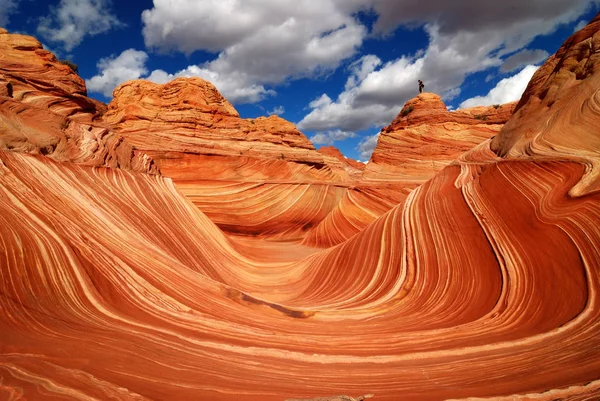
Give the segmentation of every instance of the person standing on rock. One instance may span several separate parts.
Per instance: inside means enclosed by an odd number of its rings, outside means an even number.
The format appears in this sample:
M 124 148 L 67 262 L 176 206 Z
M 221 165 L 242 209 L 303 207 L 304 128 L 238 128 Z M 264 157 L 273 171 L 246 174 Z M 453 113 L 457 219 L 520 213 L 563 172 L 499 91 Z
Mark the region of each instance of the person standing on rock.
M 419 86 L 419 93 L 423 93 L 424 88 L 424 84 L 422 80 L 418 80 Z

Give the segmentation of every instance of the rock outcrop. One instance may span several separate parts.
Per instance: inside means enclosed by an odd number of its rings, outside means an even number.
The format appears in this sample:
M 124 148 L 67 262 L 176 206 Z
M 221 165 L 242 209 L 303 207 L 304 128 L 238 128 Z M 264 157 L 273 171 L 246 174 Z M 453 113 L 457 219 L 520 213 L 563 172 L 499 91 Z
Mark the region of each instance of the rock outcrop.
M 376 147 L 364 175 L 365 179 L 377 181 L 401 181 L 421 184 L 462 154 L 498 133 L 511 116 L 516 103 L 496 106 L 472 108 L 449 112 L 439 96 L 431 93 L 424 93 L 407 102 L 392 124 L 382 130 Z
M 104 117 L 104 121 L 140 150 L 154 156 L 161 169 L 177 180 L 181 175 L 195 179 L 224 179 L 238 177 L 252 178 L 258 176 L 273 179 L 295 180 L 297 173 L 303 174 L 305 180 L 325 180 L 334 178 L 333 174 L 312 144 L 293 124 L 277 116 L 263 117 L 255 119 L 241 119 L 237 111 L 217 90 L 212 84 L 200 78 L 179 78 L 163 85 L 144 80 L 130 81 L 118 87 Z M 181 169 L 197 160 L 201 165 L 212 157 L 215 164 L 233 159 L 239 166 L 230 166 L 218 176 L 212 171 L 199 168 Z M 247 164 L 251 158 L 269 162 L 244 169 L 242 164 Z M 280 168 L 281 162 L 296 162 L 298 171 Z
M 600 16 L 573 37 L 537 72 L 513 116 L 500 131 L 445 166 L 357 234 L 329 249 L 304 246 L 296 241 L 230 236 L 188 199 L 170 178 L 117 166 L 106 168 L 12 150 L 0 150 L 0 397 L 4 399 L 249 400 L 319 399 L 332 394 L 375 394 L 373 400 L 594 400 L 600 392 L 600 193 L 598 189 L 599 49 L 600 21 Z M 265 195 L 256 190 L 256 204 L 270 198 L 265 220 L 302 195 L 264 187 Z M 0 137 L 28 135 L 18 124 L 0 132 Z M 331 193 L 324 190 L 303 206 L 324 202 Z M 290 227 L 306 222 L 301 215 L 286 215 Z M 5 95 L 3 107 L 17 101 Z M 396 174 L 390 185 L 403 185 Z M 416 167 L 411 176 L 423 176 Z M 76 149 L 84 143 L 71 140 Z
M 128 82 L 118 87 L 104 117 L 104 122 L 125 138 L 138 150 L 150 156 L 157 164 L 163 175 L 172 178 L 180 190 L 222 229 L 232 234 L 298 239 L 306 235 L 309 229 L 324 219 L 338 203 L 348 187 L 362 172 L 348 161 L 342 163 L 338 158 L 317 152 L 311 142 L 291 123 L 277 116 L 243 120 L 234 108 L 211 83 L 199 78 L 178 78 L 167 84 L 161 85 L 142 80 Z
M 358 233 L 387 211 L 403 202 L 411 191 L 431 178 L 439 171 L 464 153 L 498 133 L 512 114 L 516 103 L 486 107 L 478 107 L 450 112 L 439 96 L 431 93 L 424 93 L 408 101 L 394 121 L 382 130 L 375 150 L 360 180 L 347 192 L 338 205 L 304 240 L 304 244 L 312 246 L 328 247 L 342 243 Z
M 324 146 L 317 151 L 325 157 L 325 163 L 336 171 L 339 176 L 344 177 L 347 173 L 347 180 L 356 181 L 361 178 L 366 166 L 365 164 L 352 159 L 347 158 L 342 154 L 340 150 L 332 146 Z
M 53 54 L 43 49 L 41 43 L 29 36 L 8 34 L 4 29 L 0 31 L 0 150 L 10 150 L 47 156 L 57 161 L 68 161 L 91 166 L 116 167 L 156 174 L 158 170 L 153 161 L 148 155 L 136 151 L 127 141 L 106 126 L 98 123 L 98 114 L 107 108 L 102 104 L 85 96 L 86 92 L 84 81 L 67 66 L 60 63 Z
M 87 93 L 84 81 L 68 66 L 63 64 L 50 52 L 44 49 L 40 42 L 30 36 L 11 34 L 0 27 L 0 92 L 0 96 L 10 97 L 20 102 L 39 108 L 48 109 L 57 114 L 79 121 L 90 123 L 98 113 L 103 112 L 107 107 L 102 103 L 87 97 Z M 9 91 L 6 86 L 10 86 L 10 96 L 8 96 Z

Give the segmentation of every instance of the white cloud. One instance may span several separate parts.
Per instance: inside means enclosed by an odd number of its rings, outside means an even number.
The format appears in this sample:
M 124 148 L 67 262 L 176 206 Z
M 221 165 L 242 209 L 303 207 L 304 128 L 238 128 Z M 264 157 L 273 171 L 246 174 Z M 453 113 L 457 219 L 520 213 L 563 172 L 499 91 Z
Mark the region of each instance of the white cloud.
M 285 113 L 285 109 L 283 105 L 282 105 L 275 107 L 273 110 L 269 111 L 268 112 L 269 115 L 275 115 L 279 116 Z
M 298 124 L 300 129 L 319 131 L 340 129 L 348 131 L 364 129 L 388 124 L 399 111 L 405 102 L 418 94 L 417 79 L 425 81 L 425 90 L 440 94 L 446 102 L 460 95 L 463 82 L 471 74 L 502 65 L 502 56 L 517 51 L 527 45 L 536 36 L 551 33 L 559 24 L 575 21 L 590 5 L 590 1 L 582 0 L 567 2 L 560 0 L 533 0 L 527 3 L 520 0 L 507 0 L 510 6 L 476 0 L 464 0 L 442 3 L 432 0 L 354 0 L 368 7 L 374 7 L 378 16 L 374 32 L 387 32 L 402 24 L 422 23 L 429 36 L 429 44 L 427 49 L 412 56 L 404 56 L 383 64 L 373 55 L 365 56 L 352 68 L 344 91 L 334 100 L 326 93 L 309 104 L 310 111 Z M 536 58 L 541 58 L 541 53 L 535 53 Z
M 400 25 L 407 24 L 432 23 L 440 27 L 440 33 L 444 36 L 450 36 L 457 32 L 499 32 L 512 39 L 505 44 L 502 54 L 507 54 L 523 47 L 536 35 L 542 35 L 553 31 L 558 24 L 574 21 L 588 9 L 591 4 L 599 4 L 598 0 L 576 0 L 572 1 L 558 0 L 505 0 L 500 3 L 496 2 L 476 0 L 460 0 L 441 2 L 437 0 L 357 0 L 364 5 L 373 7 L 378 16 L 375 27 L 375 32 L 388 32 Z
M 211 77 L 214 84 L 226 95 L 234 92 L 228 81 L 234 81 L 246 94 L 234 94 L 239 102 L 256 101 L 271 93 L 264 86 L 279 84 L 291 78 L 312 77 L 335 70 L 341 61 L 355 55 L 368 31 L 353 15 L 346 5 L 338 0 L 323 0 L 316 3 L 312 0 L 207 0 L 203 1 L 189 0 L 154 0 L 154 7 L 142 13 L 144 39 L 147 46 L 164 52 L 177 50 L 188 54 L 198 49 L 218 53 L 216 58 L 202 65 L 186 68 Z M 237 102 L 233 96 L 230 101 Z
M 347 130 L 388 121 L 405 101 L 416 93 L 416 79 L 426 79 L 426 90 L 439 92 L 448 100 L 460 94 L 460 86 L 468 74 L 502 64 L 502 56 L 519 50 L 537 35 L 551 32 L 558 24 L 573 21 L 589 7 L 589 0 L 530 0 L 506 0 L 509 5 L 471 0 L 460 0 L 442 3 L 435 0 L 253 0 L 154 0 L 153 7 L 142 13 L 144 41 L 148 47 L 162 52 L 179 51 L 189 54 L 200 49 L 218 54 L 213 60 L 201 65 L 192 65 L 178 72 L 157 71 L 150 79 L 165 79 L 178 76 L 197 75 L 212 81 L 223 94 L 235 103 L 260 101 L 275 92 L 270 88 L 293 79 L 322 75 L 337 69 L 341 63 L 355 55 L 369 32 L 356 17 L 359 11 L 373 12 L 376 19 L 374 34 L 389 32 L 399 25 L 416 26 L 424 24 L 430 36 L 430 46 L 412 57 L 405 56 L 384 65 L 375 55 L 366 56 L 349 67 L 350 75 L 345 90 L 348 94 L 327 105 L 328 111 L 318 110 L 302 122 L 318 131 L 337 129 Z M 342 125 L 320 123 L 332 114 Z
M 377 144 L 380 134 L 379 133 L 372 136 L 368 136 L 363 139 L 359 144 L 357 148 L 359 155 L 360 159 L 365 160 L 370 160 L 372 154 Z
M 464 101 L 460 104 L 460 108 L 466 108 L 478 106 L 487 106 L 497 104 L 502 104 L 514 101 L 519 100 L 532 77 L 539 67 L 530 65 L 525 68 L 514 76 L 501 80 L 487 95 L 474 97 Z
M 500 71 L 504 73 L 512 72 L 524 66 L 536 64 L 546 60 L 549 56 L 549 53 L 544 50 L 538 49 L 534 49 L 530 50 L 523 50 L 511 56 L 504 60 L 504 62 L 500 68 Z
M 346 90 L 339 95 L 335 102 L 327 94 L 323 94 L 318 98 L 309 103 L 310 112 L 298 124 L 298 128 L 303 131 L 333 131 L 337 129 L 348 132 L 360 131 L 368 128 L 374 124 L 382 126 L 390 122 L 397 113 L 395 106 L 376 104 L 366 104 L 359 107 L 356 103 L 356 98 L 359 87 L 363 80 L 370 75 L 375 67 L 381 64 L 380 59 L 372 55 L 366 55 L 356 62 L 352 64 L 350 69 L 351 73 L 345 85 Z
M 588 21 L 582 20 L 576 24 L 576 25 L 573 30 L 574 33 L 584 28 L 588 23 Z
M 49 16 L 41 17 L 37 29 L 38 33 L 51 42 L 61 43 L 68 52 L 79 45 L 86 36 L 93 36 L 107 32 L 112 29 L 123 26 L 116 16 L 111 13 L 110 8 L 110 0 L 61 0 L 58 6 L 51 6 Z
M 101 59 L 98 63 L 99 74 L 86 81 L 86 85 L 89 91 L 100 93 L 107 97 L 111 97 L 114 89 L 121 83 L 129 80 L 138 79 L 146 75 L 148 71 L 145 64 L 149 56 L 145 52 L 132 49 L 124 50 L 118 57 L 112 56 Z
M 133 49 L 124 50 L 119 56 L 111 56 L 100 60 L 97 65 L 99 73 L 85 82 L 89 91 L 100 93 L 107 97 L 111 97 L 114 89 L 120 84 L 126 81 L 136 79 L 146 79 L 156 83 L 163 84 L 179 77 L 200 77 L 209 81 L 214 84 L 224 97 L 235 103 L 253 103 L 261 100 L 268 96 L 272 96 L 276 92 L 266 89 L 263 85 L 249 84 L 243 80 L 235 80 L 236 77 L 224 78 L 219 74 L 204 68 L 193 65 L 175 73 L 171 74 L 159 69 L 149 73 L 146 63 L 149 57 L 146 52 Z
M 0 0 L 0 27 L 5 27 L 9 24 L 10 16 L 17 11 L 20 0 Z
M 332 145 L 336 141 L 342 141 L 348 138 L 355 137 L 356 134 L 353 132 L 349 132 L 338 130 L 332 130 L 334 131 L 321 132 L 317 133 L 308 139 L 314 144 L 317 145 Z
M 489 56 L 495 45 L 491 44 L 477 45 L 476 55 L 468 54 L 473 51 L 469 47 L 463 48 L 465 43 L 476 43 L 476 35 L 468 33 L 457 34 L 453 39 L 441 37 L 436 27 L 428 27 L 430 42 L 428 49 L 418 57 L 404 56 L 383 64 L 371 55 L 364 56 L 355 68 L 351 68 L 351 73 L 344 90 L 334 102 L 329 96 L 325 95 L 308 105 L 312 110 L 298 123 L 299 129 L 319 131 L 338 129 L 349 131 L 363 130 L 373 126 L 378 127 L 389 124 L 398 113 L 406 101 L 418 94 L 417 79 L 423 79 L 426 85 L 425 90 L 441 94 L 447 101 L 455 97 L 460 93 L 460 87 L 467 74 L 487 69 L 492 66 L 499 65 L 501 61 L 497 58 Z

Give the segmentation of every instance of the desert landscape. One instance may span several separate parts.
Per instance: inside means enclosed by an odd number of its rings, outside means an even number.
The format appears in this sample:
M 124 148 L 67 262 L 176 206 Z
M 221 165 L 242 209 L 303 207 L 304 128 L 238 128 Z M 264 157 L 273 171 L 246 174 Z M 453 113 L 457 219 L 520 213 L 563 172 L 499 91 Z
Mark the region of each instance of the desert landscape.
M 449 110 L 439 95 L 425 91 L 409 101 L 382 131 L 368 164 L 349 159 L 332 145 L 318 149 L 295 125 L 278 116 L 246 118 L 206 79 L 180 77 L 162 85 L 141 79 L 120 83 L 108 105 L 88 96 L 84 80 L 33 37 L 0 30 L 0 400 L 275 400 L 298 399 L 341 400 L 600 400 L 600 20 L 600 15 L 573 35 L 536 71 L 519 102 Z

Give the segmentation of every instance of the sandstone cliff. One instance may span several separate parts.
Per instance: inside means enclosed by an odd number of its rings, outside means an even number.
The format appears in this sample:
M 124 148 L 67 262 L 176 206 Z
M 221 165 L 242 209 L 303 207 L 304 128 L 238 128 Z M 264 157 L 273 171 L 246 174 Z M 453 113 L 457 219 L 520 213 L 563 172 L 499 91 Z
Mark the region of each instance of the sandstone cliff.
M 255 119 L 241 119 L 237 111 L 217 90 L 212 84 L 200 78 L 179 78 L 163 85 L 141 80 L 128 82 L 118 87 L 104 117 L 104 121 L 139 149 L 153 156 L 162 169 L 175 179 L 187 174 L 194 179 L 217 179 L 238 178 L 247 174 L 246 178 L 261 177 L 273 179 L 334 179 L 334 175 L 310 141 L 291 123 L 277 116 L 263 117 Z M 209 162 L 232 164 L 215 177 L 215 171 L 198 168 L 193 171 L 180 168 L 195 163 Z M 254 159 L 264 162 L 247 169 L 243 165 Z
M 512 115 L 515 103 L 486 107 L 479 107 L 449 112 L 439 96 L 431 93 L 424 93 L 407 102 L 392 124 L 382 130 L 376 147 L 364 175 L 365 179 L 381 181 L 397 181 L 421 183 L 431 178 L 435 173 L 465 152 L 489 138 L 497 134 Z
M 105 105 L 88 97 L 84 81 L 70 67 L 59 62 L 52 53 L 44 49 L 40 42 L 30 36 L 10 34 L 5 30 L 0 28 L 0 74 L 0 95 L 8 95 L 7 85 L 10 85 L 11 97 L 20 102 L 39 108 L 49 109 L 53 112 L 72 119 L 89 123 L 97 113 L 105 110 Z
M 35 39 L 28 36 L 8 34 L 5 30 L 0 30 L 0 150 L 4 149 L 47 156 L 57 161 L 69 161 L 94 166 L 117 167 L 138 171 L 154 173 L 158 171 L 151 158 L 144 154 L 137 152 L 127 141 L 105 126 L 97 123 L 97 114 L 106 108 L 103 104 L 87 97 L 84 81 L 67 66 L 62 64 Z
M 511 116 L 516 103 L 486 107 L 478 107 L 450 112 L 439 96 L 431 93 L 424 93 L 408 101 L 393 122 L 381 131 L 378 142 L 370 161 L 365 168 L 362 177 L 345 195 L 337 206 L 304 240 L 305 245 L 328 247 L 344 242 L 361 231 L 384 213 L 403 202 L 411 191 L 431 178 L 439 171 L 464 153 L 498 133 Z
M 247 119 L 242 119 L 234 108 L 211 83 L 199 78 L 178 78 L 167 84 L 161 85 L 142 80 L 128 82 L 118 87 L 103 119 L 105 124 L 121 135 L 138 150 L 152 157 L 164 175 L 173 179 L 179 189 L 222 229 L 233 234 L 297 239 L 303 237 L 309 229 L 323 220 L 338 203 L 347 188 L 362 172 L 348 161 L 342 162 L 336 157 L 317 152 L 311 142 L 291 123 L 276 116 Z

